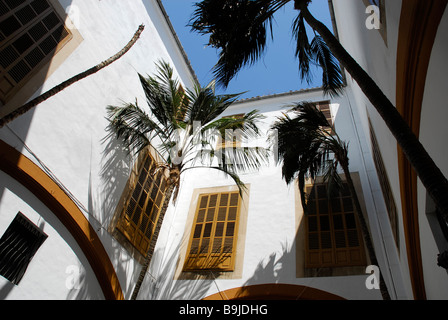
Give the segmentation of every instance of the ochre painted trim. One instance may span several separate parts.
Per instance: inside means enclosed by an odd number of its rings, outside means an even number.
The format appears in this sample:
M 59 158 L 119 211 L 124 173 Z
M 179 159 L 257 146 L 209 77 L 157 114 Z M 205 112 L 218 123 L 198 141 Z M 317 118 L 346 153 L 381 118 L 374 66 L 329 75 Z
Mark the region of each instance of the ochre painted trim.
M 344 298 L 324 291 L 309 287 L 299 285 L 285 284 L 263 284 L 259 285 L 254 285 L 231 289 L 211 295 L 202 300 L 345 300 Z
M 29 159 L 5 142 L 0 139 L 0 170 L 11 176 L 29 190 L 50 209 L 69 231 L 82 249 L 92 268 L 102 289 L 105 299 L 110 300 L 123 300 L 123 295 L 121 287 L 113 266 L 98 236 L 87 219 L 72 200 L 67 195 L 48 175 Z
M 433 46 L 440 22 L 448 1 L 444 0 L 431 1 L 411 0 L 403 1 L 399 30 L 397 58 L 397 69 L 396 104 L 397 108 L 417 136 L 419 136 L 421 111 L 428 67 Z M 421 254 L 418 215 L 417 190 L 417 175 L 399 147 L 398 158 L 401 192 L 403 220 L 410 275 L 415 299 L 426 299 L 426 295 Z

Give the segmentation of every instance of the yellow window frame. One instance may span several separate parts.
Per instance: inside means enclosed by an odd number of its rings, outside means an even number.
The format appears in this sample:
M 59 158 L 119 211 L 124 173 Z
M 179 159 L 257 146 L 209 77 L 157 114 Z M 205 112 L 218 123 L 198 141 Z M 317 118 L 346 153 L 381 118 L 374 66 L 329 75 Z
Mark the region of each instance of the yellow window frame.
M 165 198 L 167 182 L 163 170 L 156 170 L 157 162 L 148 151 L 140 162 L 136 177 L 130 185 L 129 191 L 119 219 L 115 228 L 121 232 L 128 241 L 144 256 L 147 254 L 158 222 Z
M 235 267 L 235 262 L 240 215 L 242 200 L 237 190 L 232 192 L 210 193 L 200 194 L 196 210 L 183 271 L 202 271 L 206 270 L 217 271 L 233 271 Z
M 344 183 L 344 187 L 340 194 L 329 200 L 327 195 L 326 184 L 315 183 L 306 186 L 308 212 L 305 220 L 306 224 L 305 253 L 306 251 L 305 268 L 312 268 L 335 267 L 365 266 L 367 264 L 364 244 L 362 235 L 352 198 L 346 183 Z

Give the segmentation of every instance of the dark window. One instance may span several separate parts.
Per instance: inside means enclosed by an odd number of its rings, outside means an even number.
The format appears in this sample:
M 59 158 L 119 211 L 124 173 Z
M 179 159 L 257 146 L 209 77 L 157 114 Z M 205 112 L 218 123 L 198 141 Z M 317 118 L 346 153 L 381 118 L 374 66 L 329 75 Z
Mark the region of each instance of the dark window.
M 19 212 L 6 231 L 0 240 L 0 275 L 1 275 L 16 285 L 18 285 L 22 278 L 30 262 L 37 251 L 48 236 L 44 233 L 21 213 Z
M 0 0 L 0 101 L 7 103 L 17 92 L 40 68 L 44 66 L 65 43 L 71 39 L 71 33 L 65 26 L 63 19 L 57 15 L 56 11 L 47 0 L 25 0 L 21 1 L 15 0 Z

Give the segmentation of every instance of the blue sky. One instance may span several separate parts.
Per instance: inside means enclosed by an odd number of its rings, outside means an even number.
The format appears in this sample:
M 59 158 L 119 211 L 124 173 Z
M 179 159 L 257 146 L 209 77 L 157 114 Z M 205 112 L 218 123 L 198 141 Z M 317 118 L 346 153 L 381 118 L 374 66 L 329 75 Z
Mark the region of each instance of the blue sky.
M 218 93 L 237 93 L 249 91 L 240 97 L 246 98 L 280 93 L 312 87 L 321 86 L 321 77 L 318 70 L 310 86 L 299 78 L 298 62 L 294 55 L 295 49 L 291 30 L 292 22 L 298 13 L 293 8 L 293 0 L 277 12 L 273 26 L 273 40 L 269 40 L 266 52 L 257 63 L 240 71 L 230 84 L 226 91 L 218 89 Z M 207 85 L 213 78 L 212 69 L 218 59 L 218 50 L 206 46 L 208 38 L 192 32 L 187 25 L 194 10 L 194 4 L 200 0 L 161 0 L 181 42 L 201 85 Z M 331 28 L 331 20 L 327 0 L 314 0 L 310 5 L 310 10 L 314 16 Z

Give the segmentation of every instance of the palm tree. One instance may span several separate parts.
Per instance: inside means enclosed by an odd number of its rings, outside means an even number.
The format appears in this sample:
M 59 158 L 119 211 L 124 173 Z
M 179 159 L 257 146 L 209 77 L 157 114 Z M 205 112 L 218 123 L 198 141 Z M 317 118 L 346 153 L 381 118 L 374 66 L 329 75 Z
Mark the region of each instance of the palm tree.
M 376 256 L 371 237 L 349 170 L 348 144 L 342 141 L 328 121 L 323 113 L 317 109 L 314 103 L 303 102 L 298 104 L 290 111 L 294 114 L 293 118 L 286 114 L 271 126 L 275 133 L 279 156 L 278 163 L 282 162 L 282 174 L 285 181 L 289 184 L 297 180 L 304 210 L 307 214 L 307 196 L 305 192 L 305 182 L 307 178 L 314 179 L 321 174 L 326 182 L 329 197 L 342 188 L 342 180 L 337 172 L 340 165 L 344 173 L 349 190 L 353 200 L 363 236 L 371 263 L 377 266 L 379 265 Z M 391 300 L 383 277 L 380 273 L 380 289 L 384 300 Z
M 240 117 L 221 117 L 222 113 L 229 108 L 239 95 L 215 95 L 213 83 L 205 87 L 195 83 L 194 88 L 184 90 L 180 85 L 179 81 L 173 77 L 173 70 L 168 63 L 162 61 L 157 64 L 157 75 L 146 77 L 139 75 L 150 113 L 148 113 L 136 103 L 129 103 L 122 106 L 111 106 L 107 107 L 109 124 L 107 129 L 109 133 L 108 137 L 115 137 L 122 141 L 131 154 L 137 155 L 149 146 L 153 146 L 164 161 L 158 165 L 158 170 L 166 170 L 169 177 L 166 188 L 165 198 L 153 238 L 157 239 L 159 230 L 171 198 L 176 201 L 180 185 L 180 177 L 186 170 L 205 168 L 219 170 L 234 181 L 242 194 L 246 187 L 237 174 L 248 169 L 253 170 L 259 168 L 267 159 L 267 149 L 252 147 L 242 147 L 222 148 L 222 134 L 229 134 L 234 131 L 243 139 L 256 138 L 259 134 L 257 122 L 262 116 L 255 110 Z M 153 254 L 156 239 L 151 244 L 131 299 L 136 299 Z
M 299 11 L 298 15 L 293 24 L 293 34 L 297 42 L 296 55 L 299 60 L 300 75 L 302 79 L 310 80 L 310 63 L 316 62 L 323 70 L 323 87 L 326 92 L 336 94 L 340 92 L 342 87 L 342 80 L 335 59 L 340 63 L 358 84 L 365 95 L 381 116 L 435 203 L 444 216 L 448 217 L 448 181 L 429 155 L 412 130 L 395 107 L 372 79 L 344 48 L 328 28 L 311 14 L 308 8 L 310 0 L 294 0 L 294 8 Z M 230 81 L 242 67 L 254 63 L 261 55 L 265 49 L 268 29 L 272 30 L 272 22 L 275 12 L 292 0 L 204 0 L 196 4 L 196 9 L 192 17 L 190 24 L 193 30 L 205 35 L 210 34 L 209 45 L 220 50 L 219 60 L 214 69 L 215 74 L 222 85 L 227 86 Z M 310 43 L 305 27 L 305 22 L 312 28 L 315 34 L 314 40 Z

